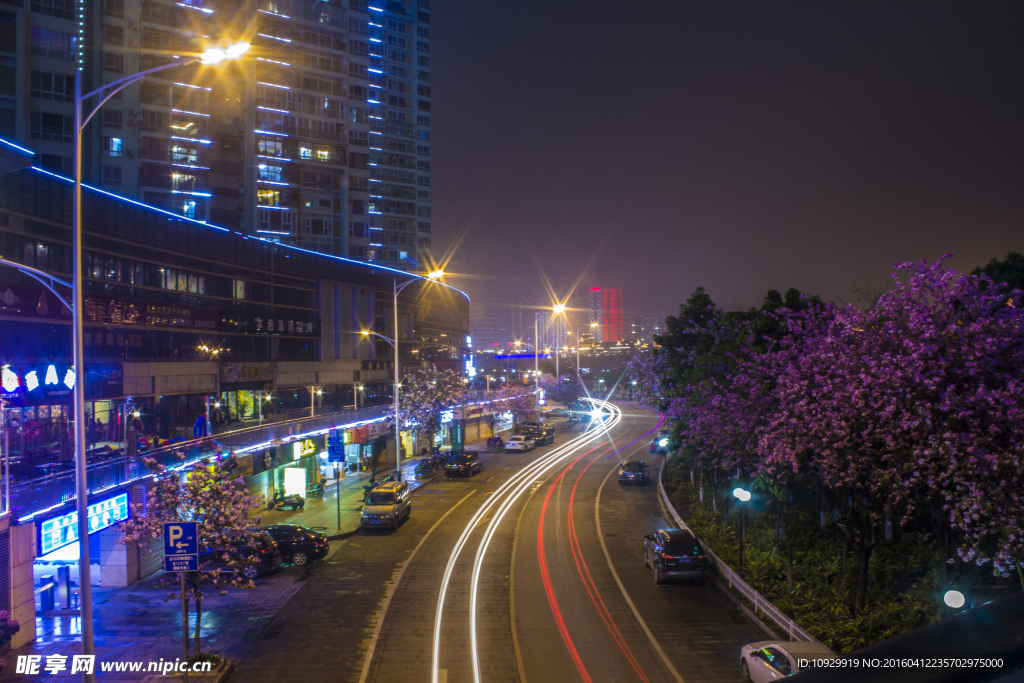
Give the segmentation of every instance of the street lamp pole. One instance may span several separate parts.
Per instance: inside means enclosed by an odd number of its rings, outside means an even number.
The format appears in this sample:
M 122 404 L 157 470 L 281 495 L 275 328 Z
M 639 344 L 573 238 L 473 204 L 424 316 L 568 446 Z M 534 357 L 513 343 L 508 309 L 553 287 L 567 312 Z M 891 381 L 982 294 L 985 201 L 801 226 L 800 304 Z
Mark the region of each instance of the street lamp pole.
M 539 362 L 538 323 L 538 318 L 539 314 L 535 312 L 535 325 L 534 346 L 533 350 L 535 359 L 535 401 L 536 409 L 539 413 L 540 400 L 539 391 Z
M 82 157 L 82 140 L 84 128 L 101 107 L 111 98 L 126 87 L 142 80 L 153 73 L 198 62 L 213 64 L 228 58 L 239 57 L 249 49 L 249 43 L 238 43 L 224 50 L 211 49 L 198 56 L 190 56 L 119 79 L 83 95 L 81 69 L 77 70 L 75 80 L 74 181 L 72 223 L 73 257 L 72 311 L 73 333 L 74 397 L 76 494 L 78 519 L 80 604 L 81 616 L 82 655 L 94 655 L 94 642 L 87 509 L 88 488 L 86 478 L 84 369 L 83 262 L 83 236 L 81 215 Z M 83 114 L 83 102 L 97 96 L 100 100 L 87 114 Z M 93 680 L 93 674 L 83 673 L 83 680 Z
M 394 281 L 394 297 L 393 301 L 394 313 L 394 339 L 373 331 L 365 330 L 360 332 L 365 336 L 376 336 L 386 340 L 394 349 L 394 404 L 396 448 L 396 480 L 401 482 L 401 429 L 399 396 L 400 384 L 399 350 L 398 341 L 399 334 L 398 321 L 398 294 L 406 287 L 421 280 L 414 278 L 399 285 L 396 277 Z M 443 271 L 437 269 L 426 276 L 428 280 L 435 281 L 444 275 Z

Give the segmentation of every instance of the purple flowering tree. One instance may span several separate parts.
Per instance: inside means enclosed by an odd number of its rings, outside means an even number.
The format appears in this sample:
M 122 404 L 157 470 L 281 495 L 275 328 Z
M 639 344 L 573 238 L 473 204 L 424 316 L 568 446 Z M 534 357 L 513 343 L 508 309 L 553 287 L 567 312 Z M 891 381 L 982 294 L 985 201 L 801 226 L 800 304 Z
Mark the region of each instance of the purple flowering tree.
M 662 354 L 644 350 L 633 355 L 627 363 L 624 369 L 625 379 L 633 388 L 633 399 L 640 405 L 653 410 L 657 409 L 661 398 L 664 393 L 663 381 L 665 377 L 668 366 L 667 358 Z
M 154 473 L 154 484 L 150 487 L 146 504 L 134 504 L 132 516 L 119 526 L 123 534 L 122 543 L 144 543 L 162 536 L 164 522 L 198 521 L 199 545 L 201 556 L 199 571 L 185 572 L 186 603 L 195 600 L 197 616 L 194 637 L 196 655 L 200 654 L 202 602 L 207 591 L 213 589 L 224 595 L 227 588 L 252 589 L 255 584 L 242 573 L 260 547 L 259 537 L 250 530 L 261 522 L 256 512 L 263 508 L 263 499 L 250 494 L 238 469 L 237 461 L 231 456 L 198 463 L 185 471 L 172 470 L 147 457 L 146 464 Z M 155 585 L 169 588 L 168 600 L 180 598 L 180 580 L 177 573 L 170 573 L 157 581 Z
M 403 379 L 399 397 L 403 421 L 414 421 L 417 435 L 430 440 L 442 428 L 442 412 L 462 403 L 466 384 L 461 374 L 451 370 L 438 370 L 433 365 Z M 390 418 L 394 419 L 392 410 Z

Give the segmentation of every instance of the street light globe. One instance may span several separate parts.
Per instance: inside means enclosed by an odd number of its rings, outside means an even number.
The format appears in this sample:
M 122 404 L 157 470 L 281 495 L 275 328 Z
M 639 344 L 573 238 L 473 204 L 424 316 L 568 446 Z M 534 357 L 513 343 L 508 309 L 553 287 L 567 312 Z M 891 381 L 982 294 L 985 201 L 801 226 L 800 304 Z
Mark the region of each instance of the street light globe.
M 741 487 L 738 487 L 733 490 L 733 494 L 736 498 L 742 502 L 748 502 L 751 498 L 751 493 Z
M 362 330 L 361 329 L 360 334 L 364 336 L 368 336 L 370 335 L 370 331 L 366 330 Z
M 563 303 L 558 303 L 553 306 L 553 313 L 559 314 L 563 313 L 566 309 L 566 305 Z
M 436 270 L 432 271 L 427 274 L 427 278 L 433 280 L 437 280 L 444 277 L 445 273 L 441 268 Z
M 966 604 L 965 596 L 960 591 L 954 590 L 949 590 L 944 594 L 943 599 L 945 604 L 950 607 L 956 609 L 962 608 Z

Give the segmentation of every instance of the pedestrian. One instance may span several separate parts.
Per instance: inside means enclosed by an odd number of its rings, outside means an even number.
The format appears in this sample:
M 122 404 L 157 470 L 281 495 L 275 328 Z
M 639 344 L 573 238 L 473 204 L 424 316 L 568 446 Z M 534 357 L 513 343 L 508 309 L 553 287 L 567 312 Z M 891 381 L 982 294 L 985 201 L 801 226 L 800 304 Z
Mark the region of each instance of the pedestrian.
M 201 413 L 198 415 L 193 428 L 194 437 L 198 439 L 206 436 L 207 434 L 206 421 L 204 415 Z

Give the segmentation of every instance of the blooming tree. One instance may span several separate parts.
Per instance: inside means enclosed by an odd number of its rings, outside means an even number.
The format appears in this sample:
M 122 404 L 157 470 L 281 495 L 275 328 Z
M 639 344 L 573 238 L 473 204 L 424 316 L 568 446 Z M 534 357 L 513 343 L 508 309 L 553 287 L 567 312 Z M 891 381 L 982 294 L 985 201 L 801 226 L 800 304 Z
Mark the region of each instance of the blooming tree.
M 466 384 L 462 375 L 452 370 L 439 371 L 432 366 L 405 377 L 402 383 L 399 397 L 403 422 L 412 422 L 418 435 L 431 439 L 442 427 L 442 411 L 450 410 L 463 402 Z
M 663 382 L 668 365 L 667 358 L 662 354 L 646 350 L 637 353 L 627 362 L 624 371 L 626 381 L 633 387 L 633 399 L 639 404 L 652 410 L 657 409 L 663 393 Z
M 255 584 L 242 573 L 246 565 L 251 563 L 260 546 L 259 537 L 250 530 L 261 522 L 256 512 L 263 507 L 263 499 L 250 494 L 239 471 L 236 458 L 226 456 L 210 460 L 204 459 L 188 469 L 180 471 L 168 468 L 149 458 L 145 459 L 147 466 L 154 471 L 154 481 L 149 491 L 146 503 L 133 505 L 133 515 L 120 525 L 123 543 L 145 543 L 163 535 L 163 525 L 168 522 L 197 521 L 200 570 L 185 572 L 186 604 L 194 600 L 196 604 L 195 653 L 199 655 L 202 617 L 202 602 L 207 590 L 214 589 L 224 594 L 227 588 L 252 589 Z M 168 600 L 180 598 L 180 580 L 175 572 L 159 580 L 156 585 L 169 588 Z
M 490 402 L 497 413 L 506 412 L 511 414 L 513 421 L 513 431 L 519 421 L 536 416 L 536 397 L 531 388 L 513 383 L 508 383 L 499 388 Z

